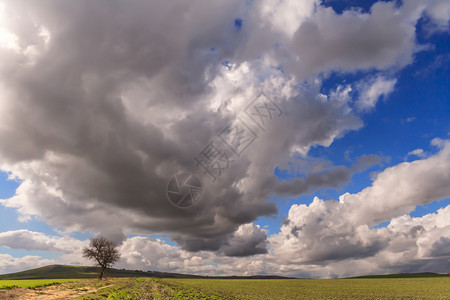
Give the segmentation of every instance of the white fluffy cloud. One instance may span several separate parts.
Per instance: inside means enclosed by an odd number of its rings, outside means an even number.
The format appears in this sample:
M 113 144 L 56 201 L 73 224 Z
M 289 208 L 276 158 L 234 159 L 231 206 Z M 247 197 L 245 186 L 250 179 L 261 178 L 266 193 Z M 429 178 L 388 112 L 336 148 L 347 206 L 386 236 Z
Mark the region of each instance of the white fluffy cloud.
M 416 206 L 443 199 L 450 198 L 450 142 L 436 141 L 444 147 L 436 154 L 426 159 L 418 160 L 410 163 L 406 162 L 386 169 L 378 175 L 371 186 L 356 194 L 347 193 L 341 196 L 339 202 L 332 200 L 324 201 L 316 197 L 310 205 L 292 205 L 286 223 L 282 227 L 280 233 L 269 238 L 273 256 L 283 258 L 286 264 L 290 263 L 320 265 L 329 264 L 329 268 L 336 267 L 332 273 L 342 275 L 367 272 L 354 269 L 353 273 L 339 268 L 342 261 L 360 259 L 376 265 L 377 271 L 390 269 L 394 271 L 405 270 L 413 263 L 421 259 L 430 259 L 430 263 L 435 259 L 448 259 L 448 254 L 440 246 L 448 242 L 446 230 L 450 227 L 450 223 L 446 217 L 450 210 L 450 206 L 440 210 L 435 214 L 430 214 L 420 218 L 411 218 L 407 214 L 414 210 Z M 393 264 L 398 255 L 410 253 L 409 257 L 397 265 Z M 384 221 L 392 222 L 387 228 L 376 229 L 372 227 Z M 437 271 L 443 272 L 446 267 L 433 267 Z M 390 260 L 384 262 L 380 260 L 381 256 Z
M 425 11 L 429 16 L 434 26 L 431 28 L 434 30 L 446 31 L 448 32 L 450 28 L 449 19 L 450 21 L 450 6 L 447 0 L 433 0 L 432 1 L 428 1 L 426 10 Z
M 3 274 L 10 273 L 27 270 L 28 269 L 36 268 L 48 265 L 55 264 L 57 261 L 49 259 L 44 259 L 39 256 L 28 255 L 18 258 L 12 256 L 7 254 L 0 254 L 0 272 Z
M 407 155 L 410 156 L 410 155 L 420 157 L 418 158 L 423 158 L 427 155 L 426 154 L 424 150 L 419 148 L 409 152 Z
M 31 251 L 33 250 L 65 253 L 67 254 L 79 251 L 86 243 L 73 238 L 66 237 L 48 236 L 42 233 L 29 231 L 30 230 L 17 230 L 13 231 L 0 232 L 0 246 L 7 247 L 13 249 L 22 249 Z
M 394 89 L 396 83 L 396 79 L 387 79 L 382 76 L 378 76 L 378 77 L 359 83 L 358 86 L 360 94 L 358 99 L 356 103 L 356 107 L 360 110 L 364 111 L 374 108 L 377 102 L 381 96 L 387 97 Z

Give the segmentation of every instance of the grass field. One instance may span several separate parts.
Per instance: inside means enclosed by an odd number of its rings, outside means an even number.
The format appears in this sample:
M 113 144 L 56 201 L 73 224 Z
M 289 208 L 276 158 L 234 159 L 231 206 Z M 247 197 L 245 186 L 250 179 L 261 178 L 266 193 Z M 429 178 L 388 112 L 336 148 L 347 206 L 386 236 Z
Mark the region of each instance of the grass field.
M 378 279 L 310 279 L 264 280 L 238 280 L 202 279 L 164 279 L 165 282 L 196 288 L 206 293 L 210 292 L 222 295 L 224 298 L 239 299 L 450 299 L 450 277 L 435 278 L 400 278 Z
M 70 282 L 80 281 L 82 279 L 39 279 L 35 280 L 0 280 L 0 289 L 26 288 L 34 288 L 54 285 L 55 284 Z
M 189 279 L 131 278 L 117 278 L 104 281 L 93 280 L 72 282 L 74 280 L 47 280 L 48 284 L 55 282 L 62 283 L 57 285 L 32 289 L 25 289 L 17 288 L 10 290 L 0 290 L 0 299 L 6 298 L 15 299 L 27 299 L 39 296 L 47 296 L 53 299 L 64 299 L 68 298 L 83 299 L 220 299 L 450 299 L 450 277 L 427 277 L 422 278 L 386 278 L 326 279 L 195 279 Z M 25 287 L 33 287 L 33 284 L 43 284 L 45 280 L 13 280 L 11 281 L 0 281 L 0 285 L 13 285 Z

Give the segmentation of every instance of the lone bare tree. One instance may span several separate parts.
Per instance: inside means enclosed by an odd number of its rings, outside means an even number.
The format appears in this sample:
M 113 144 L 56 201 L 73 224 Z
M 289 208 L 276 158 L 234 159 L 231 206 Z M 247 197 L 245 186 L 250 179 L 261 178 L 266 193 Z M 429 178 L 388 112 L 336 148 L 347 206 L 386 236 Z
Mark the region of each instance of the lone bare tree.
M 108 240 L 102 236 L 97 236 L 99 237 L 92 238 L 88 247 L 83 248 L 83 257 L 97 261 L 97 265 L 101 267 L 101 271 L 99 275 L 99 279 L 101 280 L 106 269 L 106 268 L 110 267 L 116 263 L 120 258 L 120 254 L 117 248 L 119 246 L 113 242 Z

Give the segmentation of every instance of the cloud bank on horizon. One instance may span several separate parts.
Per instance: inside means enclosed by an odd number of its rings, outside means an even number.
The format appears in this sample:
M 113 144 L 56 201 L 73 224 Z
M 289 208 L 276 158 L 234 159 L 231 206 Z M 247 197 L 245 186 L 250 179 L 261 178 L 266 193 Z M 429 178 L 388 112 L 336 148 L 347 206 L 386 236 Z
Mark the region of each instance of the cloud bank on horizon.
M 0 253 L 0 273 L 58 262 L 84 264 L 80 249 L 87 243 L 70 235 L 77 232 L 101 234 L 120 243 L 123 256 L 120 267 L 205 274 L 281 274 L 299 276 L 330 277 L 372 273 L 425 271 L 448 272 L 450 257 L 450 206 L 416 218 L 409 215 L 418 206 L 450 198 L 450 140 L 430 137 L 435 154 L 412 149 L 403 155 L 415 155 L 420 159 L 390 166 L 375 175 L 371 184 L 358 192 L 341 194 L 338 201 L 316 198 L 309 204 L 293 204 L 277 233 L 270 233 L 256 222 L 259 218 L 279 215 L 279 205 L 272 198 L 297 197 L 324 189 L 336 189 L 350 182 L 354 176 L 386 160 L 382 156 L 369 153 L 353 160 L 350 166 L 324 161 L 304 165 L 305 173 L 290 180 L 283 180 L 274 175 L 275 168 L 298 159 L 307 163 L 311 149 L 318 146 L 329 147 L 347 134 L 364 128 L 363 116 L 374 111 L 380 99 L 387 99 L 396 88 L 398 72 L 414 63 L 415 55 L 434 46 L 417 41 L 416 26 L 425 19 L 428 35 L 448 33 L 450 4 L 446 1 L 375 2 L 368 11 L 349 8 L 340 13 L 316 0 L 294 1 L 217 1 L 210 5 L 202 1 L 2 1 L 0 6 L 0 169 L 21 182 L 15 194 L 0 201 L 3 207 L 16 210 L 22 223 L 39 219 L 59 232 L 56 236 L 26 229 L 0 230 L 0 246 L 15 249 L 61 253 L 59 258 L 46 258 L 39 255 L 14 256 Z M 204 175 L 192 159 L 262 92 L 282 109 L 283 114 L 257 133 L 258 137 L 214 183 L 203 179 L 202 201 L 190 209 L 178 209 L 169 203 L 166 194 L 167 182 L 173 175 L 185 170 Z M 334 88 L 324 92 L 323 83 L 334 73 L 360 75 L 356 81 L 340 83 Z M 165 234 L 177 244 L 147 236 L 152 234 Z M 391 222 L 383 228 L 376 225 L 387 221 Z

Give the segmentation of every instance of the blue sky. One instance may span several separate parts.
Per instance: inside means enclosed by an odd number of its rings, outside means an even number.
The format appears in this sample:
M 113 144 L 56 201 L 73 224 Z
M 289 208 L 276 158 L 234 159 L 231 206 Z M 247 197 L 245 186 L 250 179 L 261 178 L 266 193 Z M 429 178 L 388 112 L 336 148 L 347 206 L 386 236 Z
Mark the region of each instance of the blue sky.
M 445 250 L 450 223 L 444 221 L 450 210 L 449 177 L 450 104 L 449 77 L 450 49 L 447 2 L 436 0 L 419 6 L 419 1 L 307 1 L 298 4 L 291 1 L 270 2 L 222 3 L 218 8 L 193 5 L 181 8 L 174 4 L 149 4 L 121 8 L 119 4 L 105 4 L 112 10 L 123 11 L 123 21 L 112 22 L 122 31 L 111 31 L 99 7 L 81 4 L 73 21 L 59 33 L 58 28 L 70 14 L 65 9 L 54 6 L 29 11 L 11 1 L 0 1 L 2 9 L 29 19 L 34 25 L 0 16 L 0 59 L 11 62 L 0 71 L 0 114 L 9 114 L 0 130 L 0 237 L 0 257 L 12 263 L 0 264 L 0 274 L 52 263 L 87 264 L 78 251 L 93 235 L 102 234 L 120 243 L 123 257 L 118 266 L 204 274 L 268 273 L 281 274 L 279 265 L 289 266 L 287 275 L 321 277 L 420 271 L 442 272 L 450 255 Z M 166 178 L 181 168 L 190 168 L 190 158 L 221 130 L 244 103 L 262 91 L 287 111 L 257 142 L 213 184 L 204 184 L 201 204 L 187 210 L 176 210 L 162 194 Z M 86 30 L 81 20 L 95 16 L 99 32 Z M 140 11 L 158 11 L 166 17 L 145 19 Z M 85 46 L 67 47 L 66 38 L 86 40 Z M 401 251 L 405 260 L 390 265 L 384 263 Z M 348 271 L 351 262 L 360 264 L 361 268 Z M 193 16 L 211 25 L 205 27 L 193 20 Z M 9 70 L 17 70 L 17 76 L 7 77 Z M 20 107 L 16 97 L 23 97 L 25 105 Z M 421 236 L 410 233 L 422 227 Z M 242 267 L 254 263 L 258 269 Z M 184 10 L 184 16 L 172 15 Z M 429 264 L 417 263 L 428 258 Z M 180 20 L 167 24 L 169 18 Z M 389 34 L 383 26 L 391 26 Z M 428 239 L 428 248 L 421 244 Z M 200 259 L 199 266 L 191 262 Z

